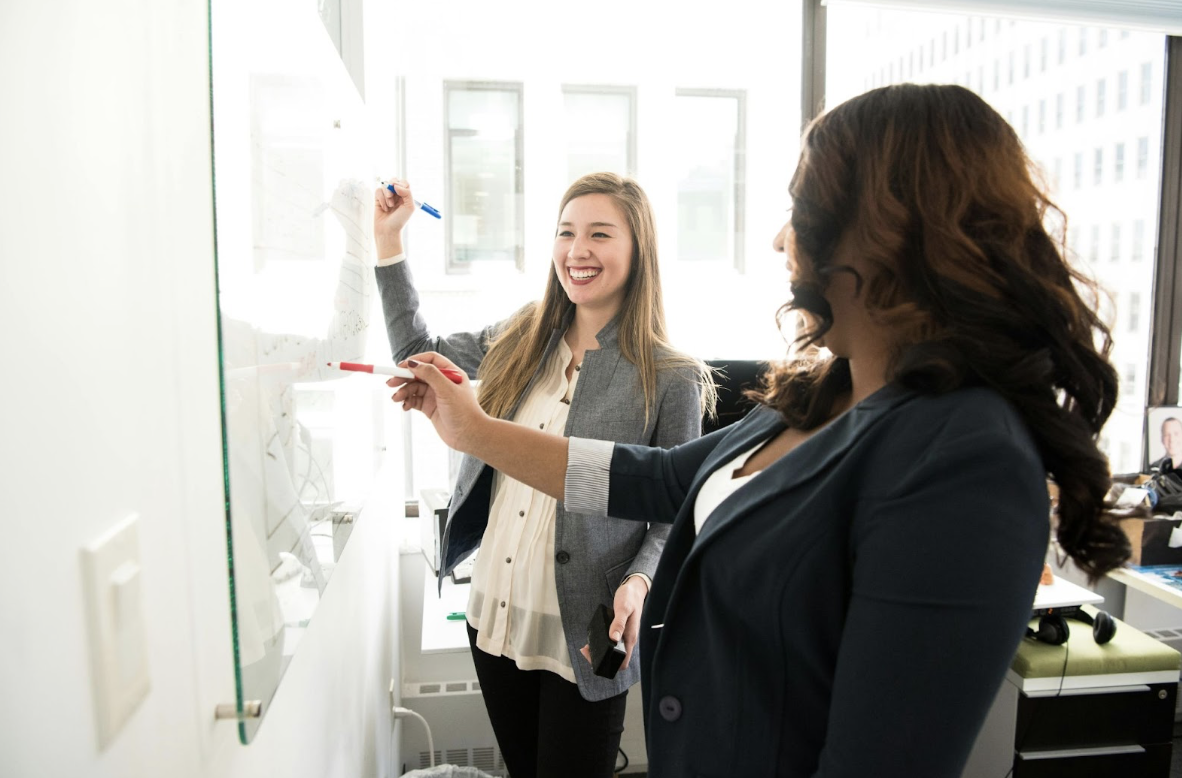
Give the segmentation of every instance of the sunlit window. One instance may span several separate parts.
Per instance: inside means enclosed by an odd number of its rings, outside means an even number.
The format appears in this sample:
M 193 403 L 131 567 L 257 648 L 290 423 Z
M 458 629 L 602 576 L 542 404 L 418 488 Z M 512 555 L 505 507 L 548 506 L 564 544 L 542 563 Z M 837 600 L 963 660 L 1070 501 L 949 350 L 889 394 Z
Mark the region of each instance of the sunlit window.
M 720 261 L 741 270 L 743 266 L 741 208 L 743 193 L 744 129 L 744 93 L 683 89 L 678 90 L 676 104 L 676 126 L 697 128 L 692 136 L 681 136 L 677 156 L 681 166 L 677 181 L 678 203 L 678 259 L 691 262 Z
M 567 179 L 572 182 L 586 174 L 594 172 L 612 172 L 627 176 L 634 174 L 636 149 L 635 133 L 636 121 L 635 115 L 636 89 L 628 87 L 607 87 L 567 85 L 563 87 L 564 111 L 564 123 L 567 147 Z
M 957 83 L 966 69 L 993 64 L 992 88 L 986 93 L 971 83 L 1021 133 L 1024 144 L 1052 187 L 1051 197 L 1067 216 L 1068 256 L 1084 274 L 1098 279 L 1105 292 L 1098 310 L 1113 329 L 1113 358 L 1122 375 L 1118 405 L 1102 436 L 1115 472 L 1139 469 L 1146 388 L 1136 372 L 1149 350 L 1149 318 L 1141 303 L 1152 295 L 1154 262 L 1144 262 L 1156 225 L 1162 95 L 1152 85 L 1162 77 L 1165 45 L 1163 35 L 1121 30 L 1119 35 L 1109 30 L 1031 21 L 1003 24 L 999 18 L 987 26 L 992 33 L 980 45 L 960 51 L 922 74 L 922 83 Z M 827 75 L 826 102 L 833 106 L 860 91 L 861 75 L 919 42 L 935 39 L 967 22 L 964 16 L 842 4 L 835 0 L 828 5 Z M 1054 41 L 1055 57 L 1049 58 L 1043 76 L 1015 81 L 1016 57 L 1022 55 L 1023 74 L 1030 54 L 1037 53 L 1039 74 L 1043 72 L 1044 41 Z M 1054 120 L 1043 123 L 1043 106 L 1053 99 Z M 1145 52 L 1163 53 L 1145 61 Z M 1033 109 L 1035 126 L 1028 127 Z
M 523 214 L 521 205 L 522 157 L 522 84 L 492 84 L 468 82 L 448 82 L 445 86 L 447 175 L 448 268 L 460 270 L 470 269 L 472 263 L 490 261 L 519 268 L 523 261 Z

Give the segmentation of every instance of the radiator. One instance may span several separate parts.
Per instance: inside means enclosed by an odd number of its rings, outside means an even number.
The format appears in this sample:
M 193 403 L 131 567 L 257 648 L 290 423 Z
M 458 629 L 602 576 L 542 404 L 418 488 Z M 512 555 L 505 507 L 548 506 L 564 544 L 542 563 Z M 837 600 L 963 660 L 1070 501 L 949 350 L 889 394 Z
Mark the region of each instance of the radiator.
M 401 705 L 422 715 L 430 725 L 435 749 L 435 763 L 474 767 L 498 778 L 509 778 L 487 715 L 477 680 L 458 680 L 453 681 L 407 683 L 403 685 Z M 402 720 L 401 749 L 408 770 L 429 768 L 431 763 L 427 737 L 421 722 L 411 716 Z

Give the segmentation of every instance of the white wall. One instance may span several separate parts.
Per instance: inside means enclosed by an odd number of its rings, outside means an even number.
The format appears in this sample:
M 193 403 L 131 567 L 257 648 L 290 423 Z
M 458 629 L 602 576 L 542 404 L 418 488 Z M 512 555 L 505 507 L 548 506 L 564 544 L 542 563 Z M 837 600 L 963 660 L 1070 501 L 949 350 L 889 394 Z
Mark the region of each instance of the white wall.
M 6 776 L 394 776 L 385 683 L 396 673 L 397 564 L 388 520 L 373 509 L 364 513 L 310 628 L 252 745 L 239 745 L 235 725 L 213 720 L 214 705 L 235 699 L 225 549 L 214 285 L 206 3 L 201 0 L 127 0 L 115 3 L 48 0 L 0 5 L 0 268 L 0 312 L 5 370 L 0 386 L 0 459 L 8 535 L 0 553 L 0 624 L 0 763 Z M 138 513 L 151 691 L 113 742 L 100 752 L 96 736 L 79 550 L 130 513 Z M 389 478 L 391 514 L 402 500 L 399 478 Z

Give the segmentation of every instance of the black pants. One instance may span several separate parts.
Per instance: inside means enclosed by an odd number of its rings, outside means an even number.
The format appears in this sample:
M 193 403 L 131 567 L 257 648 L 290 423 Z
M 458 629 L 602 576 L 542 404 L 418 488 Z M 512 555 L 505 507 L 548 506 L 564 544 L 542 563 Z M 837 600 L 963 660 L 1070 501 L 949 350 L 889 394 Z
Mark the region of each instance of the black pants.
M 492 656 L 476 647 L 476 631 L 469 624 L 467 628 L 473 658 L 484 701 L 499 746 L 511 778 L 611 778 L 623 729 L 627 692 L 598 702 L 588 702 L 582 698 L 576 685 L 551 672 L 542 670 L 526 671 L 517 668 L 513 660 L 500 656 Z

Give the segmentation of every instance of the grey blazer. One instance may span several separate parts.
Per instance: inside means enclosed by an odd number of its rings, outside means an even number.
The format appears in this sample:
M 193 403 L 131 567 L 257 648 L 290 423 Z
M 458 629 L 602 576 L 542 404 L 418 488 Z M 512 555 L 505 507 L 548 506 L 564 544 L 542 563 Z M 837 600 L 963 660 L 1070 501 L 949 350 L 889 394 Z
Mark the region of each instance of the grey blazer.
M 581 695 L 592 702 L 622 693 L 640 679 L 640 660 L 636 651 L 628 667 L 611 680 L 596 676 L 579 650 L 587 641 L 587 626 L 598 603 L 612 604 L 616 589 L 627 576 L 641 572 L 653 579 L 669 530 L 669 525 L 609 519 L 570 512 L 560 500 L 556 507 L 555 570 L 559 606 L 570 659 Z M 655 409 L 646 422 L 642 387 L 636 367 L 622 356 L 617 343 L 618 321 L 614 319 L 597 334 L 600 349 L 586 351 L 564 431 L 564 435 L 668 448 L 698 437 L 701 430 L 700 388 L 690 369 L 659 370 Z M 419 300 L 408 262 L 375 268 L 393 357 L 397 362 L 424 351 L 438 351 L 473 378 L 502 322 L 477 332 L 432 337 L 419 311 Z M 442 545 L 439 582 L 480 543 L 487 525 L 492 493 L 492 467 L 466 454 L 461 462 Z M 552 333 L 538 371 L 555 351 L 569 321 Z M 522 396 L 529 392 L 537 378 L 536 372 Z

